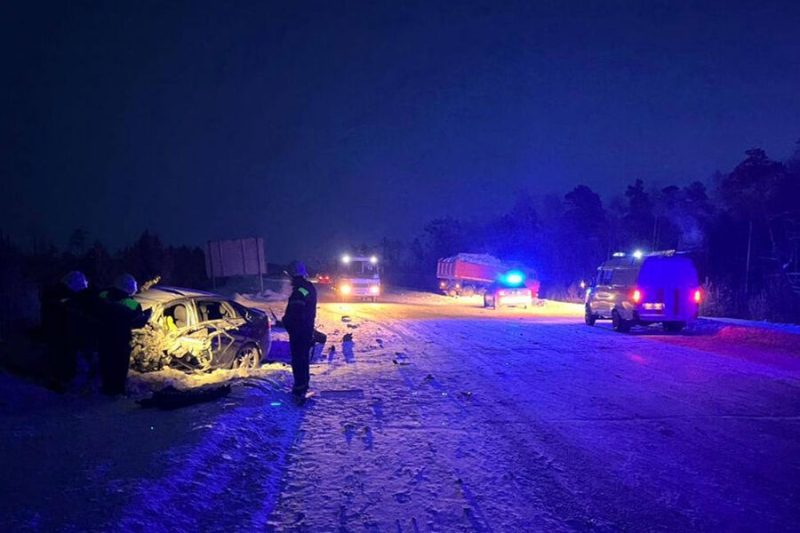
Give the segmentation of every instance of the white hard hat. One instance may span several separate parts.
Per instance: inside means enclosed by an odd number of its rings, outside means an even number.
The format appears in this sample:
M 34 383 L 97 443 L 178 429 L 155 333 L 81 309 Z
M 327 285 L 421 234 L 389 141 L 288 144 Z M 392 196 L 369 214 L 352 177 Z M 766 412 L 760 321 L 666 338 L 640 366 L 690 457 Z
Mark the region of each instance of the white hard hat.
M 132 275 L 126 273 L 121 275 L 117 278 L 115 282 L 114 287 L 124 292 L 129 295 L 135 294 L 138 290 L 138 285 L 135 279 Z
M 88 287 L 88 281 L 86 277 L 82 272 L 78 271 L 71 271 L 62 278 L 61 282 L 74 292 L 78 292 L 83 290 Z
M 308 275 L 307 270 L 303 262 L 298 261 L 294 261 L 290 263 L 287 269 L 287 273 L 292 277 L 299 276 L 306 278 Z

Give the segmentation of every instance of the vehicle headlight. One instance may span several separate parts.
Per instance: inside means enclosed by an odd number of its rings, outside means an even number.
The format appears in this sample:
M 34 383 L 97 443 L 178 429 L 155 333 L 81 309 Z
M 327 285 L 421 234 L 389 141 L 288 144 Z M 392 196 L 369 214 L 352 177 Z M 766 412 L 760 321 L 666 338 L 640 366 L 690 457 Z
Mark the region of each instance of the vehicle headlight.
M 352 288 L 350 285 L 346 284 L 345 284 L 341 286 L 341 292 L 344 294 L 350 294 L 352 290 Z
M 370 286 L 370 293 L 374 295 L 376 295 L 380 293 L 380 287 L 377 285 L 374 285 Z

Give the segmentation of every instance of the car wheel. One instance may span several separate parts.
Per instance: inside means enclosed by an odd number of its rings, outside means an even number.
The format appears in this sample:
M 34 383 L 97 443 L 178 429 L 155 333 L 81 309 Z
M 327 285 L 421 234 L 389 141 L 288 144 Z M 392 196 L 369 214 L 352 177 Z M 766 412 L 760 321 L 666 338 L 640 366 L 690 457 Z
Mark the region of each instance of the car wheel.
M 665 332 L 670 333 L 679 333 L 685 328 L 686 322 L 676 321 L 674 322 L 664 322 L 663 325 Z
M 585 323 L 590 326 L 594 326 L 597 320 L 597 315 L 593 314 L 588 306 L 585 309 Z
M 475 293 L 475 287 L 471 285 L 467 285 L 463 287 L 463 289 L 461 295 L 465 297 L 470 297 L 474 295 Z
M 615 309 L 612 313 L 612 324 L 613 330 L 618 332 L 625 333 L 629 332 L 631 328 L 631 324 L 629 320 L 622 319 L 617 310 Z
M 234 364 L 234 368 L 255 369 L 260 367 L 261 354 L 259 348 L 255 344 L 249 343 L 242 347 L 237 354 Z

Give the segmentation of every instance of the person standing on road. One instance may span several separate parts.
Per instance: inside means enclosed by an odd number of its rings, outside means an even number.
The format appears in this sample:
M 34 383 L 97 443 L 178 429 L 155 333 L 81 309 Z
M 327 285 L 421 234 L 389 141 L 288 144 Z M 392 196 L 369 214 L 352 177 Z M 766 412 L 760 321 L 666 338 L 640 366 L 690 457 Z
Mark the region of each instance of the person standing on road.
M 310 354 L 313 344 L 314 327 L 316 314 L 317 294 L 315 287 L 307 280 L 308 274 L 305 266 L 302 262 L 294 261 L 289 266 L 286 272 L 291 276 L 292 289 L 282 321 L 290 340 L 291 362 L 294 381 L 292 392 L 292 399 L 301 406 L 305 401 L 309 386 L 310 376 Z
M 88 292 L 88 280 L 81 271 L 73 271 L 65 275 L 58 284 L 44 289 L 40 295 L 41 303 L 41 324 L 46 345 L 46 372 L 49 377 L 48 388 L 58 392 L 63 392 L 76 375 L 77 357 L 81 336 L 77 321 L 73 318 L 77 311 L 77 307 L 82 295 Z
M 151 308 L 144 313 L 141 306 L 132 296 L 138 291 L 137 281 L 129 274 L 124 274 L 116 280 L 114 286 L 101 292 L 99 296 L 101 304 L 100 314 L 99 363 L 102 380 L 102 393 L 111 396 L 125 393 L 130 360 L 132 332 L 133 329 L 144 327 L 151 315 Z

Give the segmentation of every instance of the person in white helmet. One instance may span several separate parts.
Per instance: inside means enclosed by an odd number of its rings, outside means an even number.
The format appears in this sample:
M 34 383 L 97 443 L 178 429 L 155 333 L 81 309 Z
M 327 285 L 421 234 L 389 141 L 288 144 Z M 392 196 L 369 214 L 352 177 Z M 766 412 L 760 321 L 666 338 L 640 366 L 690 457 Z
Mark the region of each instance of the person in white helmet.
M 75 376 L 77 369 L 77 353 L 79 346 L 80 332 L 76 330 L 77 321 L 73 318 L 80 295 L 87 292 L 88 280 L 81 271 L 71 271 L 62 278 L 59 283 L 44 289 L 40 295 L 41 306 L 40 315 L 41 325 L 46 346 L 46 374 L 48 378 L 47 387 L 54 391 L 63 392 Z
M 143 327 L 149 320 L 152 310 L 143 311 L 141 305 L 132 297 L 139 289 L 134 277 L 129 274 L 123 274 L 116 279 L 115 285 L 103 291 L 98 295 L 102 306 L 100 321 L 99 352 L 99 363 L 102 380 L 102 393 L 113 396 L 125 393 L 130 361 L 132 330 Z

